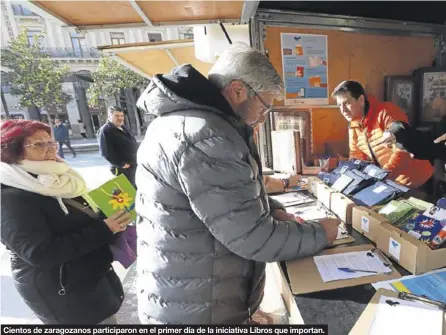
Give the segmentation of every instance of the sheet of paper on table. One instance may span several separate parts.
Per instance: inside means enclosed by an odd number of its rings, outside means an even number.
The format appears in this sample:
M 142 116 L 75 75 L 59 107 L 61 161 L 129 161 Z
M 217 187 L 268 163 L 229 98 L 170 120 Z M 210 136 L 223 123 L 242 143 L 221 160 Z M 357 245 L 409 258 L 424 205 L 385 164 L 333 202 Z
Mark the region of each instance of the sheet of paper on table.
M 412 335 L 426 334 L 433 335 L 442 335 L 443 323 L 443 312 L 437 308 L 426 304 L 399 299 L 385 296 L 381 296 L 371 328 L 369 330 L 369 335 L 393 335 L 397 334 Z
M 334 218 L 336 216 L 333 214 L 331 214 L 327 211 L 320 205 L 309 205 L 307 206 L 292 206 L 287 208 L 287 212 L 298 216 L 304 220 L 307 221 L 315 220 L 314 221 L 332 217 Z
M 297 205 L 302 204 L 311 203 L 315 201 L 311 196 L 307 195 L 302 192 L 287 192 L 289 193 L 278 194 L 280 195 L 271 196 L 271 198 L 277 201 L 278 201 L 285 206 Z
M 288 213 L 291 213 L 301 218 L 306 221 L 317 221 L 328 218 L 335 218 L 336 216 L 332 214 L 325 210 L 322 206 L 318 205 L 314 205 L 310 206 L 306 206 L 302 207 L 296 206 L 288 207 L 287 210 Z M 347 232 L 343 227 L 339 226 L 338 231 L 337 240 L 342 239 L 348 238 L 350 236 Z
M 349 252 L 348 253 L 327 255 L 318 256 L 314 256 L 314 261 L 324 283 L 325 282 L 357 278 L 385 273 L 389 273 L 393 270 L 389 267 L 385 266 L 380 257 L 374 254 L 372 250 L 367 251 Z M 378 273 L 362 272 L 345 272 L 338 269 L 339 268 L 348 268 L 358 270 L 375 271 Z

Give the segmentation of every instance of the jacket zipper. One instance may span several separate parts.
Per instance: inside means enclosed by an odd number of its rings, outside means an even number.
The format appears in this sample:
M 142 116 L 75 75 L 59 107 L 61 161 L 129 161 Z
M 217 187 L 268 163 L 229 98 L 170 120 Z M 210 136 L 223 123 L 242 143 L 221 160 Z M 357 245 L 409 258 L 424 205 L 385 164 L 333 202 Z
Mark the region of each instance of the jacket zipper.
M 64 296 L 66 293 L 66 289 L 63 282 L 63 277 L 64 263 L 61 263 L 59 270 L 59 283 L 61 288 L 58 292 L 58 293 L 60 296 Z
M 365 138 L 366 143 L 370 152 L 375 165 L 379 166 L 378 167 L 382 168 L 379 162 L 376 157 L 374 152 L 369 142 L 368 138 L 367 133 L 362 124 L 361 122 L 360 126 L 363 131 L 363 134 Z

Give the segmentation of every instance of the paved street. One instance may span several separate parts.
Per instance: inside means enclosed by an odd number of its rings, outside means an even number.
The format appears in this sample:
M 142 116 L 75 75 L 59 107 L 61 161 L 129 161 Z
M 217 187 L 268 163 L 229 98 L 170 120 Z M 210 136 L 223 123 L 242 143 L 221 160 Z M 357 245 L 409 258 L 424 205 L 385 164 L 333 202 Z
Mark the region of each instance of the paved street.
M 40 321 L 34 316 L 32 312 L 25 304 L 17 292 L 12 282 L 9 260 L 9 255 L 2 244 L 0 244 L 0 254 L 1 258 L 0 271 L 1 279 L 0 324 L 19 324 L 40 323 Z M 95 188 L 110 179 L 112 175 L 108 168 L 107 162 L 96 152 L 90 153 L 80 153 L 74 160 L 70 154 L 65 155 L 66 160 L 78 171 L 84 176 L 90 188 Z M 113 265 L 122 280 L 127 272 L 119 263 Z

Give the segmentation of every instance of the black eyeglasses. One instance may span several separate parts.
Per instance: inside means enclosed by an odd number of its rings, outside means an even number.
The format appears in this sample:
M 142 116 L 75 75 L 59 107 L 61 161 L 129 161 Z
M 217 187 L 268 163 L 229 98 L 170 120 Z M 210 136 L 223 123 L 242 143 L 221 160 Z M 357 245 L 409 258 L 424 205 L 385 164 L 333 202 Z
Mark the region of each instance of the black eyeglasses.
M 253 88 L 248 84 L 243 81 L 242 81 L 247 88 L 254 93 L 254 94 L 259 100 L 263 105 L 264 106 L 264 110 L 263 115 L 265 115 L 269 113 L 272 109 L 272 105 L 267 104 Z

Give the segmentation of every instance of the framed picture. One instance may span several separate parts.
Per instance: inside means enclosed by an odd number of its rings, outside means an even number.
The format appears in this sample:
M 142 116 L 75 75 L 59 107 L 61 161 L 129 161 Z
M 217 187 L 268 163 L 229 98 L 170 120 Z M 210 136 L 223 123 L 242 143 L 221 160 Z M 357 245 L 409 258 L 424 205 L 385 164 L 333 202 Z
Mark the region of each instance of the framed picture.
M 427 125 L 439 122 L 442 118 L 446 118 L 446 68 L 421 68 L 416 71 L 418 98 L 417 105 L 420 111 L 419 121 L 420 125 Z
M 385 79 L 384 100 L 389 101 L 395 104 L 401 108 L 407 115 L 410 124 L 414 124 L 417 119 L 415 101 L 415 81 L 413 77 L 409 76 L 386 76 Z

